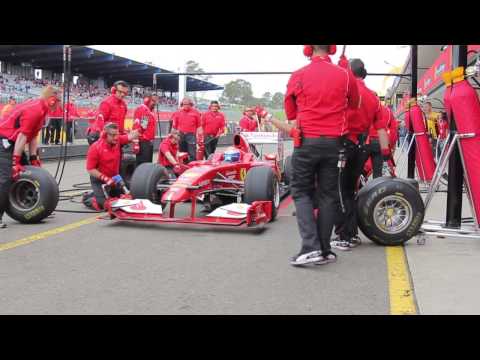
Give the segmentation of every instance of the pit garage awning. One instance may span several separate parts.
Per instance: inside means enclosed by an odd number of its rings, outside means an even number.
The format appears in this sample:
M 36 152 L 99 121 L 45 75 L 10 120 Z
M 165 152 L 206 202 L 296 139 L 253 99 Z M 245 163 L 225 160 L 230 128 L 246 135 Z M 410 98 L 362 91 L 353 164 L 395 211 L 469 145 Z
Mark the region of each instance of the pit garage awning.
M 74 45 L 72 49 L 72 55 L 71 66 L 73 75 L 81 75 L 93 79 L 103 77 L 107 86 L 118 80 L 124 80 L 132 84 L 139 84 L 146 87 L 152 87 L 154 73 L 171 73 L 173 72 L 151 65 L 142 63 L 112 54 L 107 53 L 84 46 Z M 26 65 L 59 73 L 63 73 L 63 45 L 0 45 L 0 61 Z M 189 76 L 187 80 L 187 91 L 198 91 L 223 90 L 221 86 Z M 157 87 L 165 91 L 178 92 L 178 75 L 157 76 Z

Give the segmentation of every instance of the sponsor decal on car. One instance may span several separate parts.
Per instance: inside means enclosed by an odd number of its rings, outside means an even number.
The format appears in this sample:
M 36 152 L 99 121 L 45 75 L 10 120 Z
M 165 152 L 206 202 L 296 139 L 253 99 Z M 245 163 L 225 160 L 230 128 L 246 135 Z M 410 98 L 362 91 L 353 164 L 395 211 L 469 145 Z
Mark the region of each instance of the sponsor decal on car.
M 240 171 L 240 180 L 243 181 L 245 180 L 246 176 L 247 173 L 246 168 L 241 168 Z

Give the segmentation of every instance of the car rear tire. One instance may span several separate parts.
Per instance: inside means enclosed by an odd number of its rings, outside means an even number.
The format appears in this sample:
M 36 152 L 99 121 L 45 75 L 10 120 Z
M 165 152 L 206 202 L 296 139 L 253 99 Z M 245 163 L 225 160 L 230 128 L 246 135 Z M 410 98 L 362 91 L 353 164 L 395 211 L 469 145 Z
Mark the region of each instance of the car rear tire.
M 9 201 L 6 213 L 13 219 L 26 224 L 38 223 L 50 215 L 55 209 L 59 200 L 59 191 L 57 183 L 50 173 L 42 168 L 30 166 L 25 166 L 25 171 L 19 175 L 19 179 L 12 183 L 9 195 Z
M 157 185 L 162 183 L 167 184 L 169 183 L 169 176 L 166 168 L 158 164 L 144 163 L 136 168 L 131 179 L 131 189 L 130 187 L 131 194 L 134 199 L 147 199 L 156 204 L 161 204 L 161 198 L 165 190 L 157 190 Z
M 397 178 L 389 178 L 385 177 L 375 179 L 367 183 L 358 194 L 358 224 L 363 233 L 376 244 L 387 246 L 397 246 L 403 244 L 417 234 L 423 222 L 425 209 L 423 201 L 418 190 L 412 182 Z
M 276 219 L 280 202 L 280 198 L 279 181 L 271 167 L 261 166 L 258 167 L 254 167 L 249 170 L 245 179 L 244 189 L 245 191 L 244 201 L 249 204 L 253 203 L 255 201 L 272 201 L 272 221 Z
M 284 169 L 283 180 L 286 185 L 290 185 L 291 181 L 292 169 L 292 156 L 288 156 L 285 158 L 284 165 Z

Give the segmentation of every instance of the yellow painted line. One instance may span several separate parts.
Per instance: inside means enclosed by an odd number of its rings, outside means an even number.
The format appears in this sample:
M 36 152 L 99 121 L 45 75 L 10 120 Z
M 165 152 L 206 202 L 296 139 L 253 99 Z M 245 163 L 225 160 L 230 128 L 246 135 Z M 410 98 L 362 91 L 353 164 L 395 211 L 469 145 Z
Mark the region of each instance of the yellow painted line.
M 58 234 L 78 228 L 84 225 L 90 224 L 96 221 L 97 216 L 85 219 L 80 221 L 55 228 L 26 237 L 21 239 L 6 243 L 0 245 L 0 251 L 12 249 L 21 246 L 26 245 L 35 241 L 41 240 Z
M 386 247 L 386 252 L 389 286 L 390 308 L 390 315 L 413 315 L 417 314 L 417 310 L 414 299 L 414 293 L 409 274 L 404 248 L 400 246 L 393 247 Z

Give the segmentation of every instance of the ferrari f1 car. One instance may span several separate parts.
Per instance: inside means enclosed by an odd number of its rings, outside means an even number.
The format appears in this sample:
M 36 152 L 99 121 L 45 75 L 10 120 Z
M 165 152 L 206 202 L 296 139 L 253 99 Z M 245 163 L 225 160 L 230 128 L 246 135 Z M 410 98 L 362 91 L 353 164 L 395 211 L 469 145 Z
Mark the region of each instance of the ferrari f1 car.
M 190 223 L 212 225 L 245 226 L 250 227 L 264 224 L 276 219 L 281 199 L 288 191 L 285 167 L 290 166 L 290 162 L 283 159 L 283 141 L 277 132 L 238 133 L 234 137 L 233 146 L 226 151 L 212 154 L 208 160 L 190 162 L 185 171 L 176 178 L 172 178 L 171 173 L 164 167 L 158 164 L 141 164 L 133 173 L 130 183 L 130 194 L 127 198 L 113 199 L 106 204 L 106 208 L 112 218 L 134 221 L 149 221 L 165 223 Z M 175 216 L 176 206 L 181 203 L 190 203 L 190 215 L 185 217 Z M 204 216 L 197 216 L 197 203 L 200 199 L 209 213 Z M 276 144 L 276 153 L 262 154 L 266 144 Z M 261 152 L 256 148 L 261 146 Z

